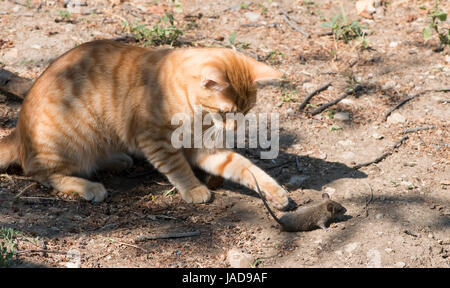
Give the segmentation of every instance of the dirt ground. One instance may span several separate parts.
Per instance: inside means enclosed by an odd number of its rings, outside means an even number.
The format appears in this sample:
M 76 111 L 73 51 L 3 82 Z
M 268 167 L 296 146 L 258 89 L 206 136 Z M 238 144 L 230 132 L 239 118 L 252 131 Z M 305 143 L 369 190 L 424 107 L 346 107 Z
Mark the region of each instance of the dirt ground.
M 137 161 L 131 169 L 121 174 L 104 173 L 92 176 L 104 184 L 110 194 L 104 203 L 94 204 L 75 198 L 67 198 L 23 176 L 19 169 L 9 169 L 0 179 L 0 226 L 14 228 L 19 233 L 13 267 L 230 267 L 226 254 L 233 248 L 246 253 L 251 265 L 259 267 L 450 267 L 450 93 L 429 92 L 415 98 L 399 108 L 385 121 L 384 114 L 406 97 L 425 90 L 450 87 L 450 48 L 438 49 L 439 40 L 435 34 L 425 42 L 421 30 L 430 22 L 427 13 L 435 1 L 403 0 L 391 1 L 378 8 L 372 19 L 357 17 L 354 1 L 317 0 L 313 1 L 118 1 L 87 1 L 78 13 L 64 14 L 64 1 L 0 1 L 0 67 L 29 78 L 37 78 L 54 58 L 81 43 L 97 39 L 123 38 L 130 33 L 121 23 L 139 21 L 151 27 L 167 10 L 175 16 L 176 24 L 185 31 L 176 45 L 206 47 L 229 45 L 231 35 L 235 32 L 234 46 L 240 51 L 274 66 L 286 75 L 284 84 L 262 88 L 254 111 L 280 113 L 280 154 L 276 160 L 260 160 L 256 149 L 239 150 L 274 177 L 287 189 L 292 200 L 300 206 L 319 200 L 325 191 L 346 207 L 348 218 L 330 225 L 330 229 L 294 233 L 282 232 L 268 214 L 256 193 L 229 182 L 213 192 L 213 202 L 194 206 L 184 203 L 179 194 L 168 192 L 172 187 L 164 177 L 143 161 Z M 335 41 L 321 25 L 340 12 L 341 1 L 349 18 L 366 26 L 369 49 L 364 49 L 359 41 Z M 0 93 L 0 136 L 7 135 L 16 124 L 20 101 Z M 356 170 L 351 166 L 375 159 L 401 138 L 405 129 L 431 125 L 435 128 L 406 134 L 408 138 L 382 161 Z M 360 85 L 360 91 L 312 118 L 307 112 L 342 95 L 351 83 Z M 201 235 L 181 238 L 149 240 L 135 243 L 135 237 L 164 233 L 199 231 Z M 304 112 L 298 109 L 306 94 L 330 81 L 332 86 L 312 98 Z M 450 1 L 441 1 L 440 7 L 450 13 Z M 22 192 L 16 201 L 7 200 Z M 296 31 L 293 27 L 299 28 L 309 35 Z

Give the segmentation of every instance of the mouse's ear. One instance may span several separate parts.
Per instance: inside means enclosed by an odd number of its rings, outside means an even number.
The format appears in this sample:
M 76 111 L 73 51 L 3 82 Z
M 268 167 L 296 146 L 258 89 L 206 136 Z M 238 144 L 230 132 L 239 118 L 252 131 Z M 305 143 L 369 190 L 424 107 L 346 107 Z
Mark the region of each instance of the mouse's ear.
M 323 199 L 330 199 L 330 197 L 328 193 L 323 193 L 322 196 Z
M 333 213 L 334 208 L 332 203 L 328 203 L 327 206 L 327 211 L 330 211 L 328 212 Z

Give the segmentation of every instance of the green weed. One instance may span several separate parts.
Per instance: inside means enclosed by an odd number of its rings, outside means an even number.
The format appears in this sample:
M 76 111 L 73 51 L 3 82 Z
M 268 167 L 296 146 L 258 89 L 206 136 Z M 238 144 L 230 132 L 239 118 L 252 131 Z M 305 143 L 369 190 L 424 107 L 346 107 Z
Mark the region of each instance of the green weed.
M 362 30 L 368 28 L 362 26 L 359 21 L 360 20 L 354 21 L 356 20 L 349 21 L 344 9 L 341 5 L 341 13 L 333 17 L 331 21 L 322 24 L 321 26 L 327 28 L 331 28 L 333 36 L 335 40 L 343 40 L 346 44 L 352 40 L 357 39 L 365 39 L 366 33 Z
M 133 26 L 126 22 L 122 23 L 125 28 L 129 28 L 130 31 L 137 40 L 144 43 L 144 45 L 162 45 L 167 44 L 172 45 L 182 34 L 183 36 L 183 31 L 175 25 L 175 20 L 172 14 L 165 12 L 165 16 L 160 19 L 153 27 L 149 28 L 148 29 L 146 25 L 136 22 Z
M 423 29 L 422 33 L 425 40 L 429 39 L 431 38 L 431 34 L 433 30 L 437 33 L 440 41 L 440 49 L 442 49 L 444 45 L 450 45 L 450 28 L 443 28 L 438 25 L 447 20 L 447 12 L 443 10 L 439 7 L 439 2 L 440 1 L 436 0 L 433 8 L 428 12 L 428 16 L 431 20 L 428 26 Z
M 16 237 L 18 234 L 18 232 L 11 228 L 0 227 L 0 267 L 5 267 L 9 266 L 12 260 L 12 259 L 16 253 L 17 246 Z

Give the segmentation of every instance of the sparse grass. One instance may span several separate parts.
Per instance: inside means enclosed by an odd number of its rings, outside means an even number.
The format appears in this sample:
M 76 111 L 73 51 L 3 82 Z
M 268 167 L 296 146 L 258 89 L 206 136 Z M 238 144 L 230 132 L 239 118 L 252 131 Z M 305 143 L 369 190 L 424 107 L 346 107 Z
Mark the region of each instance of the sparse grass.
M 335 131 L 342 130 L 342 127 L 341 127 L 337 125 L 333 125 L 330 127 L 330 131 Z
M 72 16 L 71 15 L 68 11 L 64 10 L 60 10 L 59 12 L 59 16 L 63 18 L 68 19 Z
M 284 58 L 284 54 L 280 51 L 277 49 L 273 50 L 266 56 L 268 62 L 272 65 L 281 64 L 281 62 Z
M 328 109 L 328 117 L 331 119 L 335 118 L 334 117 L 335 112 L 334 109 Z
M 17 234 L 18 236 L 18 232 L 11 228 L 0 227 L 0 267 L 5 267 L 9 266 L 12 260 L 12 259 L 16 253 L 17 244 L 16 239 Z
M 268 12 L 268 8 L 262 4 L 260 4 L 261 13 L 262 15 L 266 15 Z
M 333 36 L 335 40 L 341 40 L 348 44 L 352 40 L 357 39 L 364 40 L 366 33 L 362 30 L 368 27 L 362 27 L 359 20 L 355 20 L 349 21 L 347 17 L 346 13 L 343 7 L 341 5 L 341 13 L 334 16 L 330 22 L 323 23 L 321 27 L 331 28 Z
M 249 5 L 250 4 L 245 3 L 241 3 L 240 5 L 240 9 L 248 9 Z
M 284 90 L 281 95 L 281 101 L 285 103 L 288 102 L 294 102 L 298 100 L 297 93 L 295 90 L 290 89 L 288 90 Z
M 230 35 L 229 39 L 229 43 L 234 46 L 235 45 L 236 37 L 236 31 L 233 31 Z
M 432 31 L 435 31 L 438 35 L 440 41 L 440 45 L 439 49 L 442 49 L 446 45 L 450 45 L 450 29 L 441 27 L 440 25 L 447 20 L 447 12 L 443 10 L 439 7 L 439 2 L 440 1 L 436 0 L 433 8 L 428 12 L 428 16 L 431 20 L 429 25 L 423 29 L 422 33 L 425 40 L 430 39 Z
M 346 86 L 346 91 L 350 93 L 350 92 L 354 92 L 357 88 L 357 87 L 361 85 L 361 83 L 357 80 L 352 71 L 345 71 L 342 75 L 347 78 L 346 80 L 347 88 Z
M 172 196 L 176 194 L 176 188 L 174 187 L 171 189 L 167 190 L 163 192 L 163 194 L 165 197 Z
M 250 47 L 250 43 L 241 42 L 237 42 L 236 39 L 237 33 L 238 32 L 234 31 L 230 34 L 228 41 L 229 40 L 230 45 L 235 47 L 238 48 L 245 49 L 249 49 Z
M 131 25 L 127 22 L 122 23 L 124 28 L 129 28 L 130 31 L 137 40 L 144 43 L 144 45 L 162 45 L 167 44 L 172 45 L 182 34 L 183 36 L 183 31 L 175 25 L 175 20 L 172 14 L 165 12 L 165 16 L 160 19 L 153 27 L 149 28 L 145 25 L 137 22 L 133 25 Z
M 264 266 L 263 260 L 261 258 L 258 258 L 251 264 L 251 268 L 263 268 Z
M 304 0 L 303 3 L 304 7 L 305 5 L 308 13 L 309 14 L 313 15 L 314 13 L 314 6 L 316 6 L 316 5 L 315 1 L 308 0 Z

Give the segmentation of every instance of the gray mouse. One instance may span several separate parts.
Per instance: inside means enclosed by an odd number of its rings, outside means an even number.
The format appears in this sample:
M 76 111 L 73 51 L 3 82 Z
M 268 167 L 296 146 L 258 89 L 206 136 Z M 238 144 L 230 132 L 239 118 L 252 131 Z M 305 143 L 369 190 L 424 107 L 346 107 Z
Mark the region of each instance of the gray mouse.
M 254 175 L 249 171 L 251 173 L 256 185 L 257 190 L 261 197 L 265 206 L 270 214 L 282 228 L 282 230 L 289 232 L 308 231 L 312 230 L 318 227 L 325 229 L 328 222 L 333 219 L 345 214 L 346 208 L 337 202 L 333 201 L 327 193 L 322 193 L 322 200 L 318 203 L 313 204 L 302 207 L 293 212 L 284 214 L 281 218 L 277 217 L 270 208 L 265 197 L 261 191 Z

